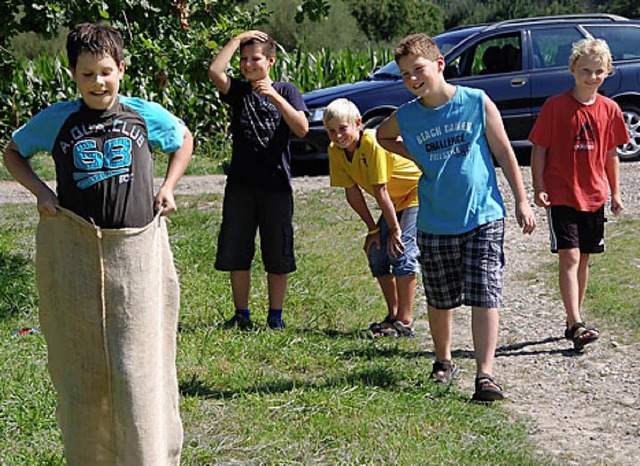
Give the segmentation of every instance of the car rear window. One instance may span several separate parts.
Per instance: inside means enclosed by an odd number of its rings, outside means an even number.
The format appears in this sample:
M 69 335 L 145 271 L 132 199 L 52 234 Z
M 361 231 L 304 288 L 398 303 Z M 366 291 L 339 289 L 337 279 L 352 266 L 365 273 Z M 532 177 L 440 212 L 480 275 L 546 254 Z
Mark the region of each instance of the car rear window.
M 602 25 L 591 25 L 584 28 L 596 38 L 604 39 L 609 44 L 614 61 L 636 59 L 640 58 L 640 26 Z

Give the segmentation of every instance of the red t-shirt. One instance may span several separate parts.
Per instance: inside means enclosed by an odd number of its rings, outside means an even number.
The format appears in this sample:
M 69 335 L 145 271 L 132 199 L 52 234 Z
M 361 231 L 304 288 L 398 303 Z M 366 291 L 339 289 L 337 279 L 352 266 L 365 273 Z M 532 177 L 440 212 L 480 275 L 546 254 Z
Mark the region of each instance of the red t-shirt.
M 585 105 L 577 101 L 569 92 L 549 98 L 543 106 L 540 114 L 529 136 L 531 143 L 547 148 L 543 179 L 544 190 L 548 193 L 551 205 L 569 206 L 581 211 L 593 212 L 601 207 L 608 198 L 608 183 L 605 170 L 608 152 L 615 147 L 629 142 L 629 136 L 620 108 L 613 100 L 598 94 L 593 104 Z

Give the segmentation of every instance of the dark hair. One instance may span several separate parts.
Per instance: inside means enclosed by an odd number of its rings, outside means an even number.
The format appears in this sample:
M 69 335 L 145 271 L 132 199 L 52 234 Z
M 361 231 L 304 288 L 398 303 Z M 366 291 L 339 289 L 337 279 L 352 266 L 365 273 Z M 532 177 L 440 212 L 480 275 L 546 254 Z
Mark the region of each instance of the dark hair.
M 276 44 L 271 36 L 267 36 L 267 40 L 263 41 L 253 38 L 246 41 L 241 44 L 240 49 L 241 51 L 244 46 L 257 44 L 262 46 L 262 50 L 264 55 L 268 58 L 276 56 Z
M 102 23 L 83 23 L 74 27 L 72 31 L 68 34 L 66 46 L 68 60 L 70 68 L 75 68 L 80 54 L 88 52 L 95 56 L 110 55 L 118 65 L 124 60 L 123 53 L 124 43 L 121 35 L 117 30 L 110 26 Z

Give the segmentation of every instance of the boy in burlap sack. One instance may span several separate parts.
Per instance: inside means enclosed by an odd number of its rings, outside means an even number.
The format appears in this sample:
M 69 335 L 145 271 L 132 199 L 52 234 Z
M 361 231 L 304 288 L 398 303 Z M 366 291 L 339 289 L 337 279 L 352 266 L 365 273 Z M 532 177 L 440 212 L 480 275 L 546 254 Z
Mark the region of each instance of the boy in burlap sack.
M 4 155 L 5 164 L 15 179 L 35 195 L 40 216 L 36 240 L 36 267 L 40 306 L 40 323 L 47 343 L 49 371 L 58 396 L 57 417 L 62 431 L 66 458 L 69 465 L 179 465 L 183 433 L 179 412 L 179 394 L 175 362 L 179 288 L 163 216 L 177 211 L 173 191 L 189 162 L 193 146 L 192 134 L 180 120 L 156 103 L 117 95 L 125 67 L 122 36 L 113 28 L 103 24 L 84 23 L 74 28 L 66 38 L 69 66 L 82 98 L 53 104 L 15 131 Z M 28 158 L 43 150 L 52 154 L 56 168 L 57 194 L 52 191 L 32 169 Z M 172 153 L 164 182 L 154 197 L 152 146 Z

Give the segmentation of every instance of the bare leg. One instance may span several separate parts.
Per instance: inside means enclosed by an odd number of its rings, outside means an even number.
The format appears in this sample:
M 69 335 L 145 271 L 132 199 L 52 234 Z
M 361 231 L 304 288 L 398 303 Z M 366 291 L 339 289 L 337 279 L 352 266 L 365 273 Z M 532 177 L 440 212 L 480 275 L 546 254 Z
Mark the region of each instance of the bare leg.
M 412 313 L 415 290 L 416 282 L 416 278 L 415 274 L 406 275 L 397 277 L 396 278 L 398 301 L 397 314 L 396 319 L 407 325 L 413 321 Z
M 251 285 L 251 279 L 250 270 L 240 270 L 238 271 L 232 271 L 230 274 L 231 284 L 235 309 L 249 309 L 249 297 Z
M 559 258 L 559 283 L 562 299 L 566 313 L 566 318 L 569 328 L 575 323 L 581 321 L 580 310 L 581 299 L 580 296 L 580 288 L 578 274 L 580 259 L 580 251 L 576 248 L 558 250 Z
M 272 309 L 277 309 L 282 310 L 283 308 L 288 278 L 288 274 L 278 274 L 268 273 L 267 276 L 269 300 L 269 307 Z
M 430 330 L 435 348 L 436 356 L 436 361 L 452 361 L 451 351 L 452 309 L 443 310 L 434 308 L 428 305 L 428 313 Z
M 491 376 L 493 373 L 493 366 L 498 337 L 499 325 L 499 310 L 495 308 L 472 307 L 472 329 L 477 376 Z
M 380 286 L 387 305 L 388 314 L 392 319 L 396 319 L 398 311 L 398 295 L 396 285 L 396 279 L 394 275 L 389 274 L 377 277 L 378 282 Z
M 582 253 L 580 255 L 580 260 L 578 270 L 578 278 L 579 300 L 579 306 L 578 308 L 580 313 L 582 312 L 584 299 L 586 293 L 589 275 L 589 269 L 588 267 L 590 255 Z

